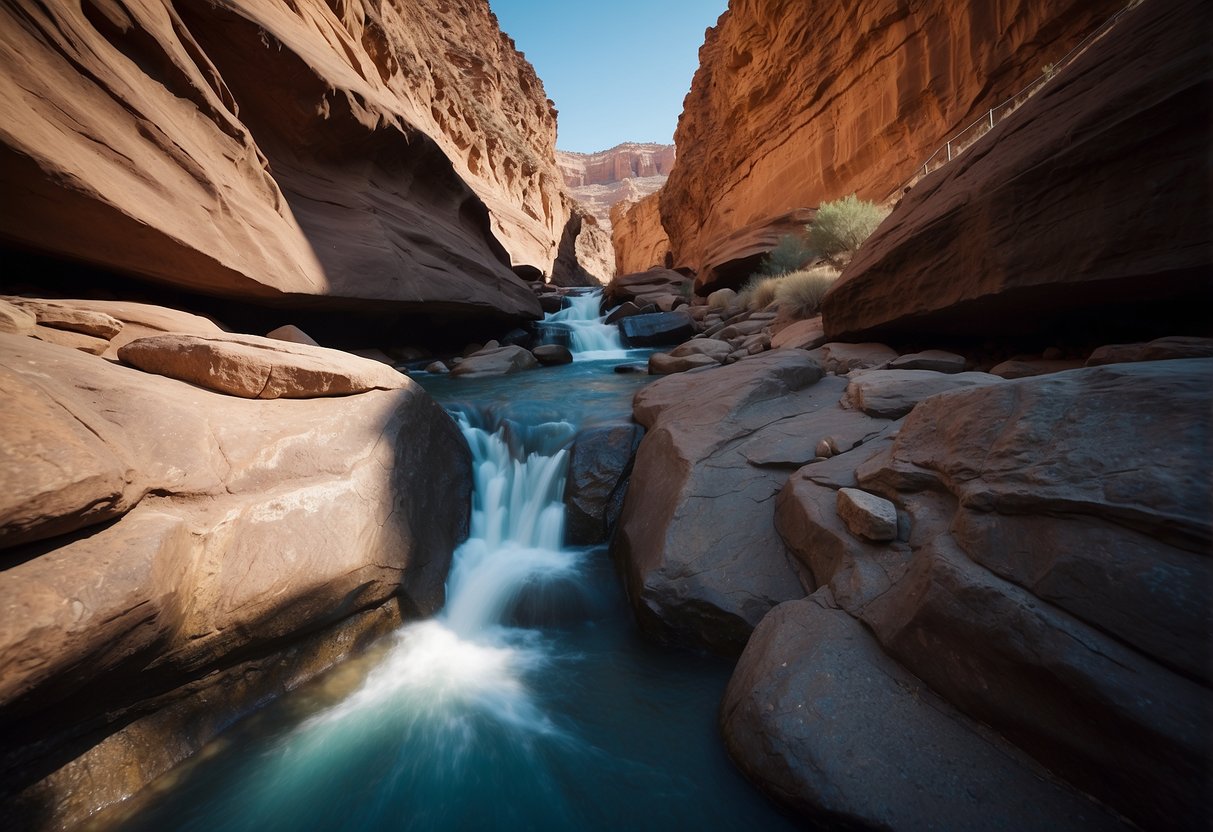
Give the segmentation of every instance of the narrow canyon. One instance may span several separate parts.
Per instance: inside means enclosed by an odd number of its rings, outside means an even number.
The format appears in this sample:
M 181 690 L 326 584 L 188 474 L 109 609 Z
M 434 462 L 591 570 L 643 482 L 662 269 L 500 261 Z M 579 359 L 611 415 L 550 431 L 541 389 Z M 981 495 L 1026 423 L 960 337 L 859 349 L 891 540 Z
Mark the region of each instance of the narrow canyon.
M 638 140 L 584 154 L 557 149 L 558 106 L 485 0 L 2 0 L 0 23 L 0 814 L 12 830 L 517 829 L 1207 829 L 1213 812 L 1213 9 L 1204 0 L 828 0 L 731 0 L 704 37 L 671 145 Z

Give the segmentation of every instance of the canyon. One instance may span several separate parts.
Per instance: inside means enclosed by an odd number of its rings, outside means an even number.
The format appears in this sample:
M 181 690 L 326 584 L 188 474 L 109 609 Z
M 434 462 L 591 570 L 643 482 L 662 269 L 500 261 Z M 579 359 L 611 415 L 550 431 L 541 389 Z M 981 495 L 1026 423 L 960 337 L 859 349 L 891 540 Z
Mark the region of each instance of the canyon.
M 423 828 L 945 828 L 1202 829 L 1213 810 L 1213 567 L 1213 239 L 1210 164 L 1213 8 L 1201 0 L 805 3 L 735 0 L 706 37 L 673 145 L 629 143 L 592 155 L 556 151 L 556 106 L 485 0 L 88 0 L 79 4 L 14 0 L 0 7 L 0 250 L 8 257 L 0 313 L 0 809 L 14 829 L 376 828 L 408 822 Z M 800 274 L 828 278 L 816 300 L 738 290 L 783 235 L 801 233 L 822 203 L 853 192 L 890 210 L 858 250 Z M 947 166 L 920 171 L 939 144 L 1024 87 L 1115 13 L 1112 24 Z

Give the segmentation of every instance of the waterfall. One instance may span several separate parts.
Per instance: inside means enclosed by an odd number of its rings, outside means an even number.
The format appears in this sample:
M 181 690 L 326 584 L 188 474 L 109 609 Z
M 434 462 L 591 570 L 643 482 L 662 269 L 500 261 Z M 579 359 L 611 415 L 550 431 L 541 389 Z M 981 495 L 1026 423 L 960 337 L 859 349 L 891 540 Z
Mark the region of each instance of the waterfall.
M 601 291 L 593 291 L 585 294 L 571 294 L 565 297 L 566 306 L 556 312 L 547 314 L 539 326 L 546 336 L 554 340 L 566 340 L 575 360 L 616 359 L 626 357 L 617 325 L 604 323 L 604 317 L 599 315 Z

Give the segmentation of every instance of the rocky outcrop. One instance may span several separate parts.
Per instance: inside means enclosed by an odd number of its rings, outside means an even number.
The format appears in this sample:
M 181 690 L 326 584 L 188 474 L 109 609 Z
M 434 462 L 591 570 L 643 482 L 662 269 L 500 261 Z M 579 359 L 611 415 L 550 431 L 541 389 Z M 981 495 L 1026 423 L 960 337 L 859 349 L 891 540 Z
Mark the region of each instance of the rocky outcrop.
M 556 158 L 565 184 L 573 189 L 596 185 L 608 185 L 631 179 L 645 179 L 668 176 L 675 162 L 675 146 L 667 144 L 626 142 L 604 151 L 588 154 L 563 151 L 557 151 Z
M 333 398 L 251 399 L 225 395 L 29 337 L 0 334 L 0 388 L 5 430 L 0 433 L 0 687 L 0 795 L 6 818 L 19 825 L 32 818 L 44 826 L 67 826 L 136 790 L 193 752 L 235 718 L 343 656 L 361 636 L 440 607 L 451 552 L 468 528 L 471 456 L 455 424 L 419 387 L 383 365 L 366 362 L 395 377 L 392 388 Z M 188 325 L 202 319 L 115 302 L 95 309 L 123 323 L 121 334 L 178 319 Z
M 81 261 L 178 288 L 229 298 L 367 311 L 418 311 L 515 318 L 539 317 L 534 297 L 509 269 L 512 261 L 550 271 L 569 211 L 554 158 L 555 112 L 539 81 L 482 0 L 268 4 L 242 1 L 217 5 L 194 0 L 154 0 L 133 4 L 43 4 L 21 0 L 0 11 L 5 72 L 0 98 L 11 115 L 0 153 L 0 188 L 14 196 L 0 204 L 0 235 L 8 244 Z
M 983 337 L 1086 330 L 1115 335 L 1160 335 L 1207 328 L 1213 285 L 1210 280 L 1213 200 L 1207 187 L 1209 124 L 1213 116 L 1213 48 L 1205 34 L 1213 24 L 1213 10 L 1197 0 L 1168 0 L 1143 4 L 1127 13 L 1120 24 L 982 140 L 982 145 L 917 184 L 854 259 L 823 301 L 827 335 L 845 340 L 919 332 Z
M 610 216 L 612 228 L 611 235 L 616 271 L 621 274 L 640 272 L 657 267 L 668 267 L 673 265 L 669 239 L 660 221 L 660 194 L 654 193 L 638 200 L 622 200 L 611 208 Z
M 1143 827 L 1200 828 L 1211 808 L 1207 782 L 1213 768 L 1208 738 L 1213 727 L 1210 657 L 1213 609 L 1210 603 L 1213 486 L 1204 461 L 1213 448 L 1209 419 L 1213 361 L 1196 359 L 1113 365 L 958 390 L 927 398 L 915 407 L 893 437 L 800 468 L 777 497 L 776 524 L 811 586 L 829 589 L 828 603 L 865 625 L 859 629 L 835 612 L 788 606 L 740 664 L 747 681 L 736 683 L 726 713 L 726 733 L 757 723 L 760 741 L 740 738 L 730 743 L 742 766 L 785 801 L 838 815 L 910 808 L 891 799 L 903 785 L 899 776 L 852 780 L 850 769 L 815 766 L 838 722 L 837 712 L 819 707 L 812 694 L 833 679 L 876 678 L 868 667 L 876 654 L 882 680 L 907 670 L 967 717 L 948 716 L 954 729 L 988 726 L 1070 785 L 1099 799 Z M 880 543 L 848 526 L 838 494 L 852 488 L 891 502 L 896 512 L 896 539 Z M 896 691 L 881 683 L 863 688 L 878 740 L 866 749 L 875 760 L 896 760 L 908 730 L 893 717 Z M 998 798 L 990 792 L 951 786 L 935 817 Z M 914 776 L 951 782 L 950 752 L 919 761 Z M 789 678 L 806 680 L 774 704 L 761 693 Z M 769 654 L 773 638 L 803 640 L 807 652 Z M 1074 821 L 1068 809 L 1046 826 Z M 824 649 L 830 657 L 825 665 L 812 664 Z
M 608 540 L 618 521 L 627 487 L 633 458 L 643 434 L 643 428 L 631 423 L 591 427 L 578 433 L 571 448 L 564 497 L 566 509 L 566 540 L 573 545 L 593 545 Z
M 568 212 L 568 219 L 558 247 L 557 256 L 552 268 L 551 283 L 563 287 L 597 287 L 609 281 L 615 274 L 613 253 L 611 247 L 609 229 L 603 229 L 594 215 L 588 214 L 581 205 L 573 205 Z
M 735 0 L 706 39 L 675 138 L 680 157 L 661 193 L 661 216 L 678 264 L 697 269 L 702 285 L 711 285 L 713 268 L 738 256 L 720 248 L 725 239 L 744 228 L 754 237 L 774 218 L 855 192 L 864 199 L 885 200 L 945 139 L 1038 77 L 1044 65 L 1057 60 L 1084 35 L 1123 5 L 1121 0 L 1047 2 L 1038 0 L 992 5 L 981 0 L 939 1 L 913 6 L 893 0 L 864 4 L 809 4 L 792 0 Z

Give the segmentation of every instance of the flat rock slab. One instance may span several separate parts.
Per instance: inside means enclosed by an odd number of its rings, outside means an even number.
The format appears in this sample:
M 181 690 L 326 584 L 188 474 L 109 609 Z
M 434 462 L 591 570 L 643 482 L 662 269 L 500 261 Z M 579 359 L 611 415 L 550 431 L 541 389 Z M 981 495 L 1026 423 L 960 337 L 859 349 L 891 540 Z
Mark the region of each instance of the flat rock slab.
M 309 398 L 346 395 L 377 389 L 386 390 L 404 388 L 408 379 L 390 367 L 340 351 L 248 335 L 228 335 L 204 336 L 167 334 L 136 339 L 119 349 L 118 356 L 124 363 L 142 370 L 189 382 L 208 389 L 244 398 Z
M 735 762 L 773 797 L 807 819 L 841 828 L 1022 830 L 1027 829 L 1125 829 L 1099 805 L 1054 782 L 1027 757 L 955 710 L 888 656 L 861 623 L 833 606 L 827 589 L 807 599 L 780 604 L 759 624 L 741 657 L 723 698 L 721 720 L 726 745 Z
M 1191 358 L 1200 358 L 1213 357 L 1213 339 L 1197 337 L 1170 336 L 1144 343 L 1109 345 L 1096 348 L 1086 362 L 1086 366 L 1097 366 L 1114 363 L 1124 363 Z
M 702 355 L 711 357 L 719 363 L 723 362 L 733 348 L 725 341 L 712 338 L 701 337 L 692 339 L 679 345 L 669 352 L 669 356 L 682 357 L 694 355 Z
M 898 357 L 898 353 L 884 344 L 874 343 L 860 343 L 856 344 L 831 342 L 810 351 L 811 355 L 818 360 L 826 371 L 840 375 L 844 375 L 854 370 L 884 368 Z
M 1002 379 L 995 375 L 977 372 L 949 374 L 928 370 L 889 370 L 866 371 L 853 377 L 847 387 L 846 396 L 849 403 L 857 409 L 871 416 L 888 419 L 895 419 L 906 415 L 920 402 L 934 395 L 956 389 L 1002 383 Z
M 809 319 L 797 321 L 773 334 L 771 341 L 771 349 L 792 349 L 796 348 L 810 350 L 818 347 L 826 342 L 821 316 Z
M 19 306 L 4 300 L 0 300 L 0 333 L 28 335 L 32 334 L 37 321 L 33 314 Z
M 1010 359 L 996 365 L 990 369 L 989 373 L 1007 379 L 1013 379 L 1044 375 L 1075 369 L 1085 366 L 1085 362 L 1078 360 L 1054 359 Z
M 693 354 L 681 356 L 675 356 L 663 353 L 654 353 L 649 357 L 648 372 L 654 375 L 670 375 L 704 367 L 711 367 L 718 366 L 720 361 L 710 355 L 700 354 Z
M 903 355 L 892 361 L 889 366 L 890 369 L 901 369 L 908 370 L 912 369 L 927 370 L 944 373 L 959 373 L 964 371 L 966 362 L 964 356 L 941 350 L 927 350 L 920 352 Z
M 50 301 L 32 300 L 13 298 L 12 301 L 36 316 L 38 324 L 57 329 L 80 333 L 108 341 L 118 334 L 123 328 L 123 322 L 103 312 L 64 305 Z

